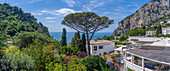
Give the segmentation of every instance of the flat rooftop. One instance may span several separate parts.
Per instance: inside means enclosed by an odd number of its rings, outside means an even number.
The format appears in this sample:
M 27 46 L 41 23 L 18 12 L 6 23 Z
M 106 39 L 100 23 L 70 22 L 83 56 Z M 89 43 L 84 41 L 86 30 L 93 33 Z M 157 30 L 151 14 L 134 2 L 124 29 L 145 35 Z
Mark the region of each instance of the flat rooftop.
M 94 45 L 95 44 L 109 44 L 114 43 L 114 42 L 106 40 L 100 40 L 94 41 L 96 40 L 92 40 L 91 39 L 90 44 Z
M 170 65 L 170 47 L 166 47 L 156 46 L 142 46 L 142 47 L 129 50 L 126 51 L 126 52 L 136 56 L 145 58 L 146 59 L 161 63 Z

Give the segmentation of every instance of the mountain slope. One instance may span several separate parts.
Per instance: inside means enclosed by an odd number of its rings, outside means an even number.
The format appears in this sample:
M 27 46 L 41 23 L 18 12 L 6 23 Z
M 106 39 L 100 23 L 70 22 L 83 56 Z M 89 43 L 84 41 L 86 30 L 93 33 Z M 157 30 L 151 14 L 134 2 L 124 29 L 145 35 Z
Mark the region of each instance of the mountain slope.
M 113 35 L 119 35 L 124 33 L 128 31 L 126 30 L 133 29 L 139 27 L 141 27 L 145 25 L 147 25 L 163 17 L 168 15 L 169 14 L 170 14 L 169 0 L 153 0 L 148 3 L 144 5 L 137 11 L 133 14 L 127 17 L 118 23 L 118 27 L 113 33 Z
M 38 23 L 36 18 L 29 13 L 24 13 L 22 9 L 15 6 L 13 7 L 8 4 L 4 3 L 6 4 L 0 4 L 0 30 L 1 32 L 5 32 L 4 36 L 5 35 L 6 35 L 10 37 L 14 36 L 17 33 L 19 33 L 23 31 L 31 32 L 35 32 L 42 33 L 49 35 L 48 28 L 44 26 L 43 25 L 41 22 Z

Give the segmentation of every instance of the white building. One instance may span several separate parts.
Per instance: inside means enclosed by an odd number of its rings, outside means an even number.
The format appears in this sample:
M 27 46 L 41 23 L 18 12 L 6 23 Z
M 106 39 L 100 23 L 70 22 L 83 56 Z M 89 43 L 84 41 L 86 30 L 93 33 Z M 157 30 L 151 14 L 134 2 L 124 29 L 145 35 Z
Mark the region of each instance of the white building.
M 170 27 L 166 28 L 162 28 L 162 34 L 167 35 L 165 34 L 170 34 Z
M 103 55 L 114 51 L 115 45 L 115 43 L 111 41 L 105 40 L 91 40 L 90 43 L 90 51 L 91 55 Z M 86 48 L 88 52 L 88 45 L 86 45 Z
M 155 34 L 155 32 L 153 31 L 146 31 L 146 35 L 145 36 L 151 35 L 152 36 L 156 35 Z
M 168 38 L 164 39 L 163 39 L 159 41 L 158 41 L 146 46 L 143 45 L 136 48 L 125 51 L 124 58 L 124 71 L 128 71 L 126 70 L 131 69 L 135 71 L 169 71 L 170 69 L 170 54 L 169 56 L 170 52 L 169 53 L 170 49 L 170 39 Z

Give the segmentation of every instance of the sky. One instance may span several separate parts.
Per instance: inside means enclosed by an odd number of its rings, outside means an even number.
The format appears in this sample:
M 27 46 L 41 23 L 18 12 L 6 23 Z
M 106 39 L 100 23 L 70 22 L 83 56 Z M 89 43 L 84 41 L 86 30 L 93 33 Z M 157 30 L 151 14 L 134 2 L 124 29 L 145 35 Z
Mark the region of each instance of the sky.
M 22 8 L 23 11 L 27 13 L 30 13 L 35 16 L 38 20 L 38 22 L 42 22 L 43 24 L 43 25 L 47 26 L 49 31 L 52 32 L 62 32 L 62 28 L 66 28 L 67 32 L 75 32 L 75 30 L 68 27 L 64 25 L 61 25 L 61 23 L 65 16 L 71 13 L 82 12 L 94 12 L 100 16 L 105 16 L 109 17 L 110 20 L 114 20 L 114 24 L 112 25 L 110 25 L 110 27 L 100 31 L 98 32 L 112 32 L 117 28 L 118 24 L 119 20 L 120 21 L 129 15 L 133 14 L 134 13 L 143 5 L 147 3 L 152 0 L 6 0 L 6 2 L 13 6 L 18 6 L 16 7 Z M 1 4 L 5 2 L 5 0 L 0 0 L 0 2 Z

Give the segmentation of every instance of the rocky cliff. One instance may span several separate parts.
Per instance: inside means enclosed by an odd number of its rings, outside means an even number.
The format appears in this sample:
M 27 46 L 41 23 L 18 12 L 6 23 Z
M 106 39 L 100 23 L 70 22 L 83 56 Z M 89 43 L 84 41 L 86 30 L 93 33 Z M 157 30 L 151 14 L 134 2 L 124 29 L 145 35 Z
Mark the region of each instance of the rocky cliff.
M 145 25 L 147 25 L 169 14 L 170 14 L 170 5 L 169 7 L 170 1 L 168 0 L 153 0 L 148 3 L 144 5 L 138 10 L 133 14 L 127 17 L 118 23 L 118 27 L 113 33 L 113 35 L 119 35 L 126 32 L 127 30 L 132 29 L 139 27 L 141 27 Z

